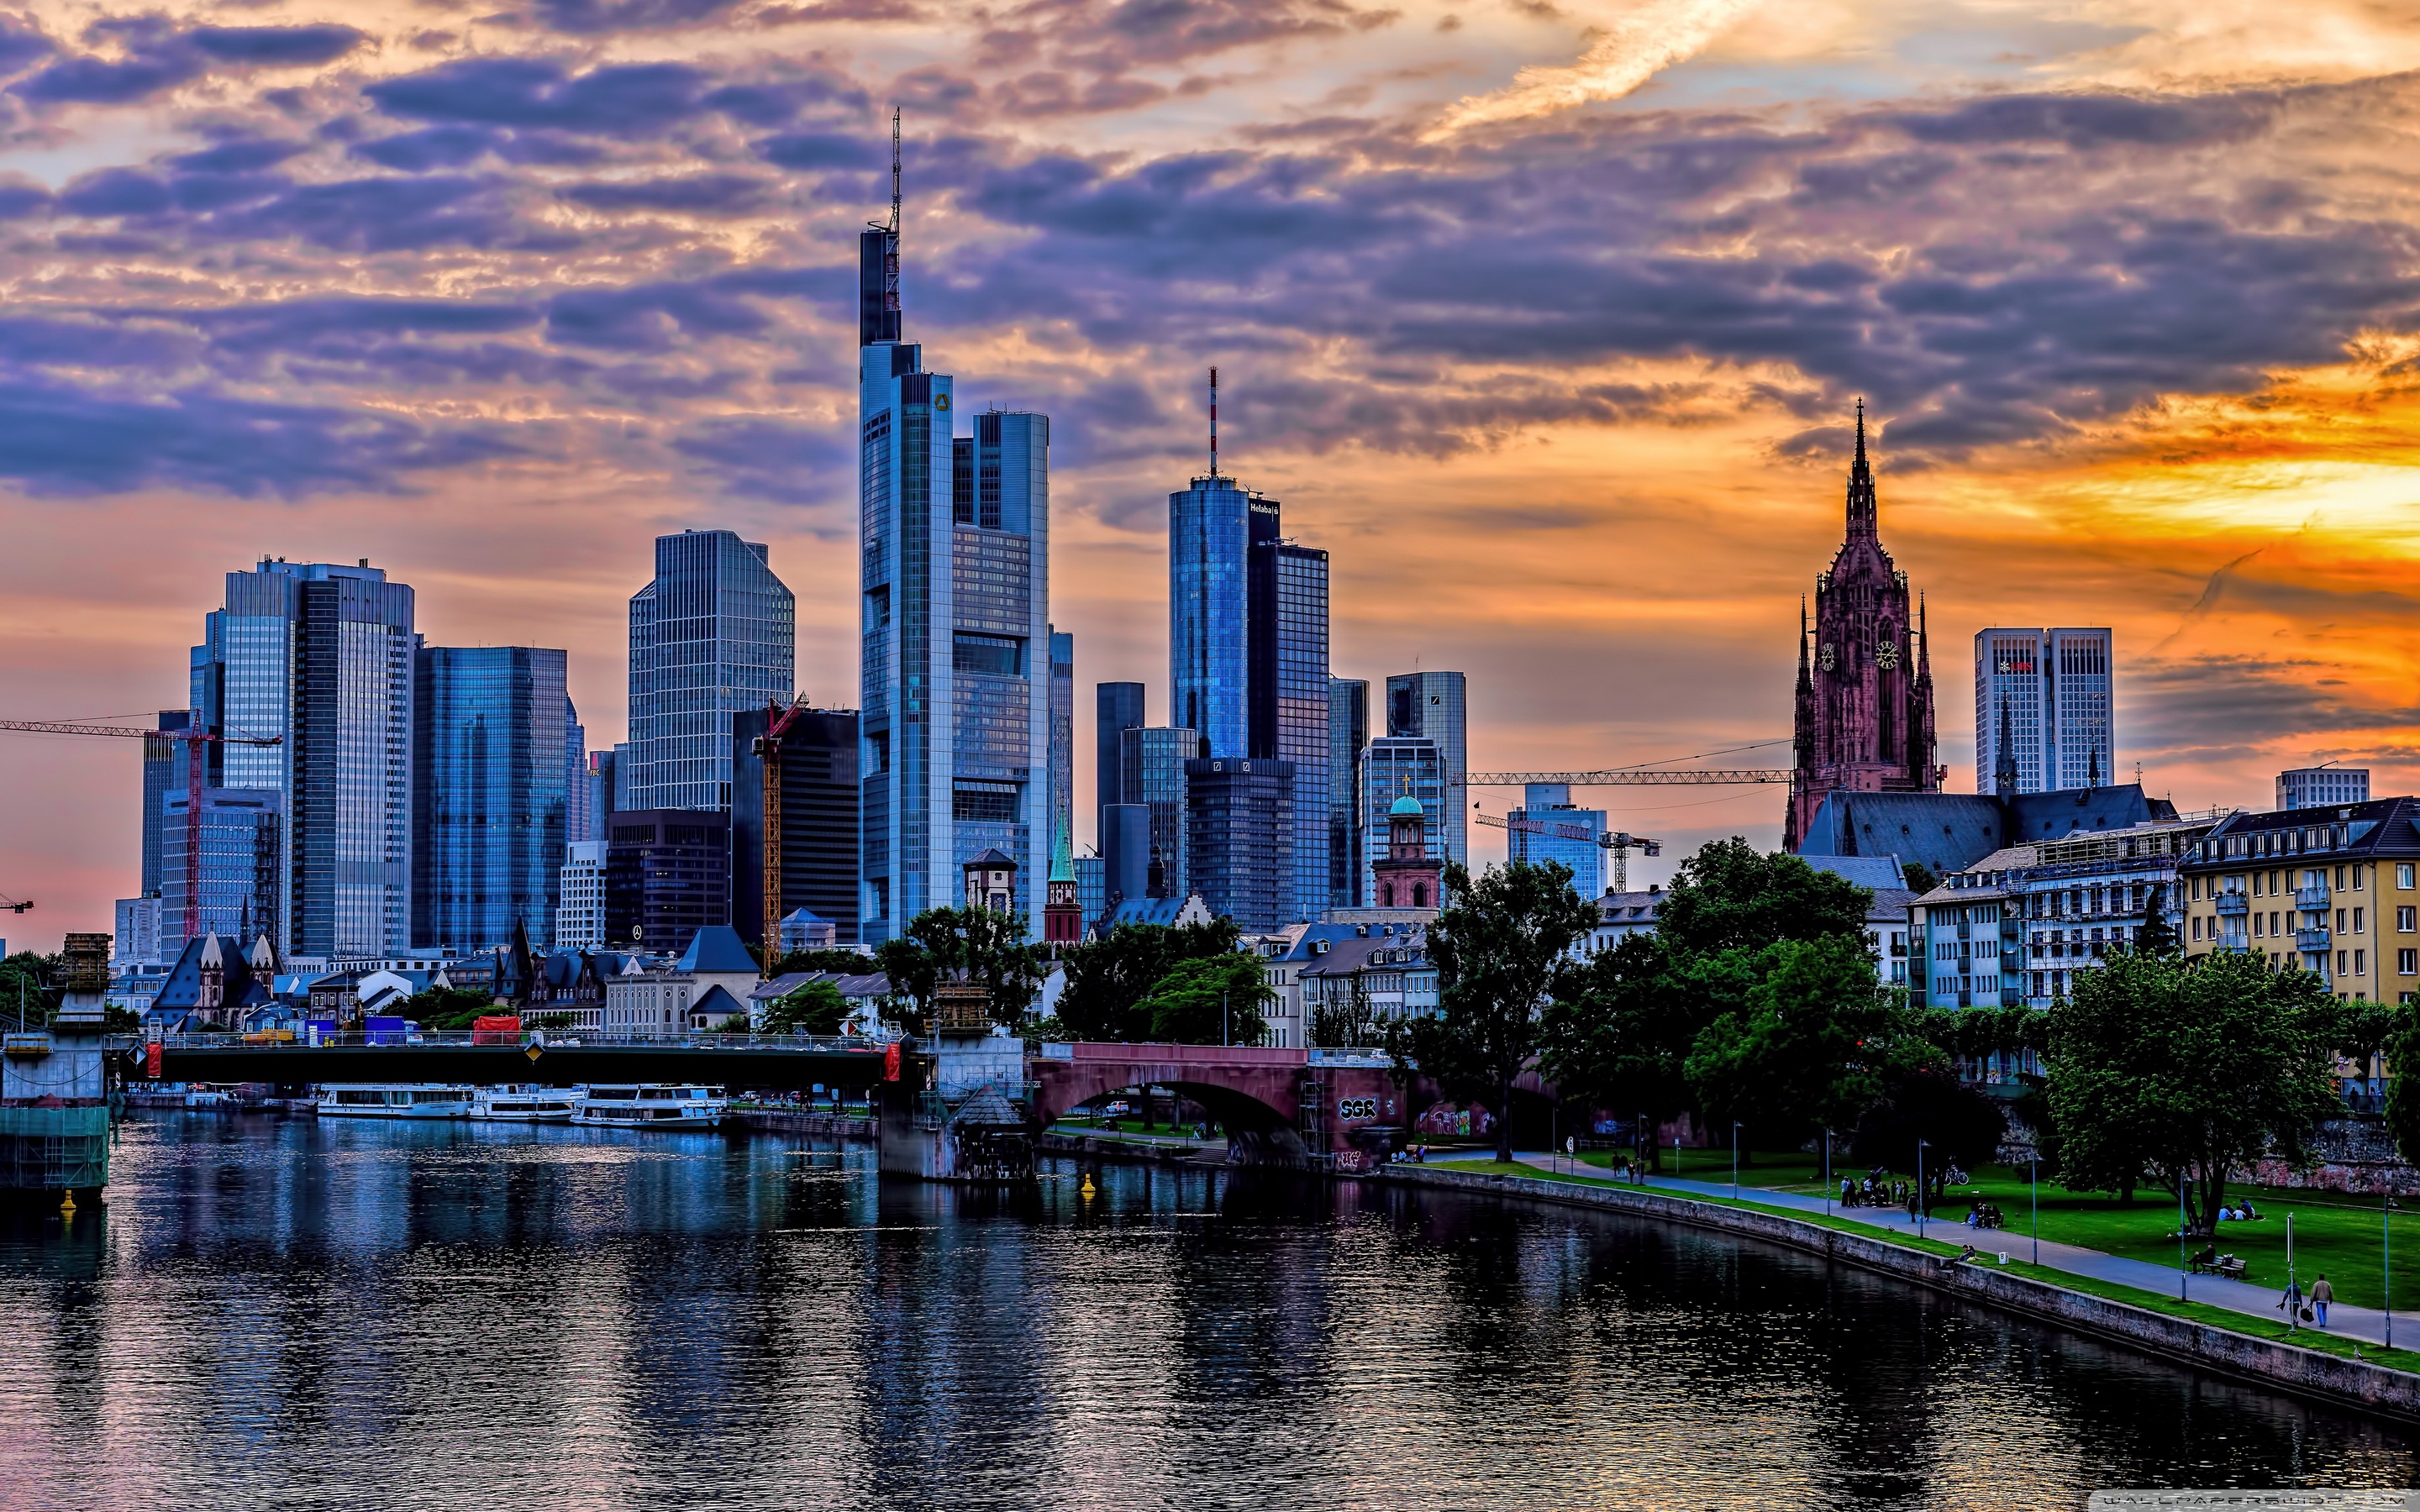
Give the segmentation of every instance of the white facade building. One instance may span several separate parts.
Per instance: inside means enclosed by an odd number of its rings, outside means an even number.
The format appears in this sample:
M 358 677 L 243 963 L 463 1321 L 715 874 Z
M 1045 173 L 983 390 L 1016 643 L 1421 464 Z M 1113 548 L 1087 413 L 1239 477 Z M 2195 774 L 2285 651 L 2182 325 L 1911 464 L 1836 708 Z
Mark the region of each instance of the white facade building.
M 583 841 L 569 843 L 560 875 L 560 896 L 552 948 L 557 950 L 591 950 L 602 949 L 605 925 L 605 872 L 607 845 L 604 841 Z
M 2369 802 L 2371 775 L 2368 769 L 2325 765 L 2279 772 L 2275 783 L 2275 809 L 2283 810 Z
M 2014 793 L 2024 794 L 2105 785 L 2114 782 L 2114 640 L 2108 627 L 1995 628 L 1978 631 L 1975 641 L 1977 793 L 1998 794 L 2003 738 L 2014 761 Z

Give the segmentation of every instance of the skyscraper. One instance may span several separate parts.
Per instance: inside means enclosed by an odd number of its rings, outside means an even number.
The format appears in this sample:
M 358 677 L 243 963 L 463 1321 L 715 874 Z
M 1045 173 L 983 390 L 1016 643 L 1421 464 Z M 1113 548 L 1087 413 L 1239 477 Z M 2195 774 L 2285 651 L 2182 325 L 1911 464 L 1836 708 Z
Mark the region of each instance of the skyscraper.
M 1466 774 L 1466 678 L 1460 671 L 1419 671 L 1388 677 L 1386 687 L 1387 733 L 1391 737 L 1422 737 L 1435 744 L 1443 786 L 1437 794 L 1415 793 L 1430 817 L 1425 829 L 1431 842 L 1442 845 L 1442 857 L 1467 865 L 1466 790 L 1462 782 Z M 1373 856 L 1382 853 L 1388 839 L 1381 828 L 1370 836 Z M 1380 804 L 1374 812 L 1382 815 L 1387 805 Z
M 278 903 L 281 883 L 281 795 L 269 789 L 205 789 L 199 832 L 201 845 L 199 925 L 201 932 L 244 941 L 279 935 Z M 188 939 L 183 927 L 188 873 L 186 863 L 188 792 L 179 786 L 166 794 L 150 827 L 158 835 L 163 889 L 157 903 L 161 936 L 154 959 L 173 960 Z
M 1359 894 L 1359 880 L 1365 868 L 1359 816 L 1359 758 L 1370 738 L 1368 684 L 1365 680 L 1331 678 L 1329 684 L 1328 757 L 1329 807 L 1329 908 L 1356 907 Z
M 1578 809 L 1571 804 L 1568 785 L 1535 783 L 1526 786 L 1523 806 L 1511 811 L 1510 820 L 1530 822 L 1536 828 L 1511 827 L 1507 832 L 1508 859 L 1533 863 L 1559 862 L 1572 871 L 1574 887 L 1582 897 L 1595 898 L 1605 890 L 1604 853 L 1598 841 L 1606 829 L 1606 811 Z
M 777 918 L 803 906 L 833 926 L 836 944 L 859 942 L 860 720 L 855 711 L 805 710 L 796 714 L 780 740 L 783 877 Z M 768 710 L 760 708 L 734 716 L 734 791 L 731 837 L 732 923 L 746 942 L 759 944 L 763 932 L 764 761 L 752 748 L 768 728 Z
M 1047 617 L 1048 418 L 1035 413 L 992 411 L 974 417 L 971 437 L 954 439 L 954 379 L 923 370 L 921 347 L 902 340 L 895 165 L 892 222 L 861 233 L 860 396 L 862 767 L 862 930 L 866 941 L 885 940 L 924 909 L 957 904 L 962 863 L 989 848 L 1004 852 L 1026 879 L 1047 876 L 1051 716 Z M 1042 936 L 1046 887 L 1022 887 L 1017 903 L 1032 936 Z
M 528 647 L 422 647 L 418 651 L 414 739 L 413 937 L 417 945 L 478 954 L 510 943 L 518 926 L 533 940 L 551 940 L 567 832 L 570 704 L 566 690 L 566 652 Z
M 575 708 L 566 698 L 566 722 L 565 744 L 566 785 L 566 843 L 587 839 L 597 821 L 594 786 L 588 779 L 588 756 L 585 746 L 585 731 L 581 724 Z
M 1190 868 L 1187 883 L 1215 915 L 1231 918 L 1247 933 L 1270 933 L 1295 919 L 1293 896 L 1296 874 L 1291 851 L 1296 829 L 1290 811 L 1295 775 L 1285 762 L 1199 756 L 1185 763 L 1187 848 Z
M 2115 780 L 2113 699 L 2114 640 L 2109 628 L 1996 628 L 1979 630 L 1975 639 L 1976 754 L 1977 793 L 1996 794 L 2000 786 L 1998 764 L 2004 735 L 2012 757 L 2017 795 L 2113 784 Z
M 1073 634 L 1052 630 L 1048 636 L 1050 651 L 1048 794 L 1051 818 L 1048 841 L 1054 879 L 1062 868 L 1062 848 L 1068 880 L 1073 881 L 1075 727 L 1075 654 Z
M 1330 800 L 1328 553 L 1281 541 L 1271 548 L 1275 573 L 1275 674 L 1272 680 L 1274 731 L 1269 752 L 1291 769 L 1289 860 L 1293 874 L 1282 923 L 1314 919 L 1327 907 L 1331 875 L 1329 856 Z
M 771 571 L 767 548 L 722 529 L 657 537 L 654 579 L 629 600 L 629 756 L 620 806 L 631 809 L 727 810 L 731 779 L 731 716 L 740 710 L 790 702 L 794 678 L 795 611 L 792 594 Z
M 155 899 L 162 892 L 160 817 L 165 795 L 172 789 L 183 789 L 188 778 L 186 764 L 196 748 L 186 742 L 146 741 L 142 773 L 141 872 L 140 895 Z M 155 729 L 182 731 L 189 728 L 194 715 L 192 710 L 162 710 Z
M 1846 534 L 1829 570 L 1819 578 L 1811 639 L 1803 615 L 1794 717 L 1794 771 L 1784 834 L 1785 847 L 1796 853 L 1826 795 L 1832 792 L 1939 792 L 1945 771 L 1936 764 L 1933 690 L 1920 599 L 1912 606 L 1908 582 L 1879 540 L 1877 490 L 1867 455 L 1862 409 L 1859 406 L 1855 451 L 1846 487 Z
M 1121 786 L 1127 807 L 1140 806 L 1149 810 L 1146 889 L 1150 896 L 1180 899 L 1198 887 L 1190 856 L 1187 820 L 1187 762 L 1202 754 L 1202 740 L 1195 730 L 1145 727 L 1123 733 L 1125 761 Z M 1112 888 L 1121 888 L 1131 876 L 1120 870 L 1133 852 L 1123 832 L 1116 851 L 1105 850 L 1111 862 Z
M 1361 755 L 1360 774 L 1361 850 L 1368 862 L 1390 856 L 1389 812 L 1398 799 L 1407 796 L 1417 799 L 1427 815 L 1459 804 L 1461 789 L 1454 789 L 1450 798 L 1444 779 L 1446 769 L 1437 742 L 1426 736 L 1388 735 L 1372 739 Z M 1443 824 L 1424 822 L 1424 842 L 1441 861 L 1450 857 Z M 1374 894 L 1367 861 L 1356 881 L 1355 906 L 1368 906 Z
M 1127 801 L 1123 795 L 1124 731 L 1147 725 L 1145 684 L 1120 682 L 1096 684 L 1096 808 Z
M 261 561 L 253 571 L 227 574 L 225 607 L 206 616 L 205 642 L 192 651 L 193 702 L 207 727 L 223 733 L 282 738 L 278 746 L 211 745 L 210 786 L 275 792 L 283 815 L 277 907 L 279 954 L 315 958 L 393 954 L 411 945 L 413 592 L 376 568 Z

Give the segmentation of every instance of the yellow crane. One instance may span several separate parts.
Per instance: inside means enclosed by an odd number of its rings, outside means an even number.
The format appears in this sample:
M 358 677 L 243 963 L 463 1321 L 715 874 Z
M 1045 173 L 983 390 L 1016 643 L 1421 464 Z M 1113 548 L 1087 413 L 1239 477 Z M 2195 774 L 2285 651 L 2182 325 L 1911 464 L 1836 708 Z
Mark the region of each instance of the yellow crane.
M 1621 832 L 1598 832 L 1591 826 L 1545 820 L 1508 818 L 1478 813 L 1473 816 L 1479 824 L 1510 831 L 1593 844 L 1607 851 L 1612 856 L 1614 891 L 1626 891 L 1626 868 L 1630 851 L 1635 848 L 1647 856 L 1659 856 L 1663 842 Z
M 799 715 L 810 707 L 802 694 L 785 709 L 768 702 L 767 731 L 752 742 L 752 752 L 760 762 L 762 807 L 762 898 L 761 974 L 764 980 L 772 979 L 780 954 L 779 925 L 782 896 L 783 851 L 782 768 L 780 759 L 782 740 Z

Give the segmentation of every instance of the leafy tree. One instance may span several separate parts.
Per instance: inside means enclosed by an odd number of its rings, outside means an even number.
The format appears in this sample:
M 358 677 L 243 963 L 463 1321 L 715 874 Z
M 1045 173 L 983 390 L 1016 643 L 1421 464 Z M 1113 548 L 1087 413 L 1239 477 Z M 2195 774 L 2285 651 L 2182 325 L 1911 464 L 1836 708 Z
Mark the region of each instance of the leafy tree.
M 1699 1026 L 1668 1002 L 1668 957 L 1661 939 L 1651 933 L 1627 934 L 1611 949 L 1563 968 L 1540 1024 L 1541 1071 L 1555 1083 L 1566 1107 L 1599 1108 L 1660 1123 L 1692 1105 L 1685 1063 Z M 1641 1134 L 1651 1165 L 1659 1159 L 1655 1141 Z
M 2248 1165 L 2272 1150 L 2295 1159 L 2315 1125 L 2341 1109 L 2334 1075 L 2335 1051 L 2346 1034 L 2345 1015 L 2318 976 L 2295 970 L 2273 972 L 2257 955 L 2231 950 L 2194 961 L 2125 952 L 2078 979 L 2071 996 L 2052 1010 L 2047 1088 L 2068 1184 L 2130 1190 L 2144 1177 L 2183 1196 L 2188 1223 L 2196 1231 L 2210 1231 L 2231 1168 Z
M 1180 962 L 1236 954 L 1241 939 L 1240 928 L 1230 918 L 1204 924 L 1167 926 L 1126 923 L 1115 926 L 1107 937 L 1070 948 L 1060 957 L 1065 975 L 1055 1011 L 1061 1032 L 1075 1040 L 1128 1042 L 1152 1039 L 1152 1018 L 1139 1007 Z
M 20 950 L 0 961 L 0 1018 L 15 1025 L 21 1018 L 29 1029 L 44 1026 L 63 999 L 63 990 L 53 985 L 64 966 L 64 957 Z
M 1368 1046 L 1378 1043 L 1384 1036 L 1378 1028 L 1373 1005 L 1358 973 L 1350 980 L 1350 996 L 1340 1005 L 1319 1004 L 1311 1010 L 1311 1044 L 1332 1047 Z
M 875 958 L 856 949 L 836 948 L 828 949 L 790 951 L 783 955 L 776 964 L 773 975 L 819 972 L 841 976 L 869 975 L 879 969 Z M 754 947 L 750 947 L 751 954 L 761 960 L 761 952 Z
M 1939 885 L 1938 879 L 1930 868 L 1921 862 L 1903 860 L 1900 866 L 1908 889 L 1919 895 L 1931 890 Z
M 1269 987 L 1259 959 L 1249 953 L 1232 952 L 1223 955 L 1194 958 L 1178 962 L 1137 1009 L 1148 1015 L 1155 1042 L 1257 1044 L 1265 1037 L 1267 1026 L 1261 1009 L 1277 995 Z
M 939 982 L 945 980 L 978 982 L 989 992 L 989 1009 L 995 1022 L 1013 1027 L 1022 1024 L 1043 978 L 1043 956 L 1025 941 L 1025 926 L 1019 918 L 985 907 L 962 908 L 940 907 L 927 910 L 910 920 L 902 935 L 886 941 L 876 949 L 876 963 L 890 980 L 894 999 L 910 1032 L 922 1034 L 929 1024 Z
M 816 1035 L 837 1035 L 852 1010 L 848 1001 L 831 980 L 820 979 L 807 982 L 796 990 L 759 1008 L 760 1032 L 771 1034 L 807 1033 Z
M 1931 1060 L 1936 1053 L 1912 1033 L 1894 995 L 1879 983 L 1863 939 L 1833 932 L 1808 940 L 1781 940 L 1759 951 L 1743 1009 L 1723 1013 L 1696 1036 L 1685 1065 L 1690 1087 L 1717 1127 L 1736 1119 L 1765 1140 L 1793 1147 L 1823 1128 L 1847 1129 L 1880 1096 L 1887 1077 L 1912 1060 Z
M 2411 1164 L 2420 1152 L 2420 1074 L 2408 1073 L 2420 1067 L 2420 1004 L 2406 1000 L 2388 1011 L 2388 1025 L 2382 1048 L 2389 1065 L 2397 1073 L 2390 1079 L 2384 1108 L 2385 1124 L 2406 1162 Z
M 1446 1096 L 1460 1102 L 1482 1101 L 1497 1113 L 1497 1159 L 1510 1161 L 1512 1088 L 1538 1045 L 1539 1020 L 1569 951 L 1589 934 L 1599 919 L 1596 903 L 1573 891 L 1571 871 L 1558 863 L 1511 862 L 1474 880 L 1458 861 L 1445 867 L 1446 895 L 1455 901 L 1428 926 L 1428 953 L 1439 969 L 1440 1015 L 1404 1020 L 1388 1026 L 1388 1048 L 1395 1053 L 1397 1078 L 1406 1080 L 1413 1065 L 1435 1080 Z
M 539 1013 L 527 1021 L 527 1027 L 550 1031 L 569 1029 L 575 1026 L 576 1015 L 569 1011 L 551 1011 Z
M 1891 1075 L 1880 1097 L 1859 1119 L 1849 1145 L 1854 1159 L 1858 1163 L 1913 1174 L 1918 1167 L 1918 1140 L 1927 1146 L 1922 1162 L 1927 1207 L 1946 1190 L 1947 1168 L 1953 1164 L 1971 1169 L 1994 1159 L 2007 1132 L 2007 1119 L 1999 1102 L 1977 1088 L 1960 1082 L 1947 1066 L 1937 1063 L 1901 1068 Z
M 2132 948 L 2139 954 L 2155 956 L 2169 956 L 2181 954 L 2181 942 L 2175 928 L 2167 918 L 2164 901 L 2165 885 L 2155 884 L 2149 889 L 2146 904 L 2147 920 L 2138 932 Z
M 1809 940 L 1833 933 L 1863 938 L 1871 893 L 1832 873 L 1817 872 L 1798 857 L 1785 853 L 1761 854 L 1741 837 L 1707 844 L 1683 864 L 1658 913 L 1656 932 L 1676 954 L 1708 955 L 1733 949 L 1756 950 L 1781 940 Z
M 489 994 L 447 986 L 428 988 L 409 997 L 396 1011 L 396 1014 L 430 1031 L 461 1031 L 470 1029 L 476 1017 L 512 1011 L 507 1006 L 500 1006 Z

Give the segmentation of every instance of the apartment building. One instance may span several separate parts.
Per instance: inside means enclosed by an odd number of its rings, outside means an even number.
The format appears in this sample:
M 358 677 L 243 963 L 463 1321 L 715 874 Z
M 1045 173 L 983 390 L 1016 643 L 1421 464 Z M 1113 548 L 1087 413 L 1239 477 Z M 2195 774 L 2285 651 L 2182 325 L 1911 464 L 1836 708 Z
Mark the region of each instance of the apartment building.
M 2234 814 L 2218 823 L 2179 867 L 2186 914 L 2184 948 L 2189 956 L 2231 949 L 2260 952 L 2276 970 L 2294 967 L 2322 975 L 2341 1000 L 2410 1001 L 2420 988 L 2420 798 L 2402 796 L 2325 808 Z

